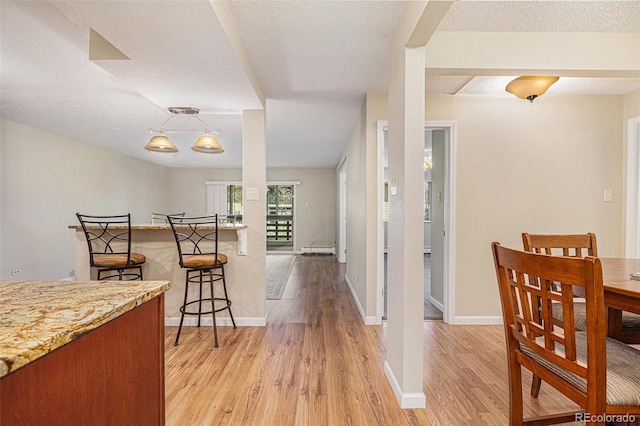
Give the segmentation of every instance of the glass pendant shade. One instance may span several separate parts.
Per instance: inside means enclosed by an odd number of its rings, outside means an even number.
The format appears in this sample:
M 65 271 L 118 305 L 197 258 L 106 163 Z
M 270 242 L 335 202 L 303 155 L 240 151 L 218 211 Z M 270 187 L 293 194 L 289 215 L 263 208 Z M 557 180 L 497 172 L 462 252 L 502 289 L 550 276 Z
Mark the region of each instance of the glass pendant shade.
M 515 79 L 508 84 L 505 89 L 507 91 L 522 99 L 526 99 L 532 102 L 537 97 L 545 93 L 550 86 L 560 79 L 558 76 L 522 76 Z
M 223 153 L 224 151 L 217 139 L 210 135 L 206 135 L 199 137 L 191 148 L 192 150 L 200 153 L 217 154 Z
M 153 152 L 170 153 L 176 153 L 180 150 L 164 135 L 159 135 L 151 138 L 144 148 L 149 151 Z

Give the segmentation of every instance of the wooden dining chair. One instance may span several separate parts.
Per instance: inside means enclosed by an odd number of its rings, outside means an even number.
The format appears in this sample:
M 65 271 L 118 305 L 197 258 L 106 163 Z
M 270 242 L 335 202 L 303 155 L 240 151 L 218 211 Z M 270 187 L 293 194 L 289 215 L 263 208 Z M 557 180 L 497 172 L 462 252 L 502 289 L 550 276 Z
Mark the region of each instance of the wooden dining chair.
M 599 259 L 591 256 L 584 258 L 545 255 L 510 249 L 493 242 L 492 247 L 502 309 L 508 362 L 509 388 L 509 425 L 554 424 L 584 420 L 603 426 L 606 421 L 624 419 L 623 415 L 640 417 L 640 351 L 607 336 L 601 263 Z M 522 367 L 526 368 L 580 406 L 580 410 L 527 419 L 523 419 Z M 574 290 L 581 286 L 585 295 L 588 332 L 576 329 L 574 318 Z M 552 306 L 555 302 L 561 305 L 564 319 L 560 326 L 553 320 Z M 534 319 L 535 297 L 541 300 L 541 323 Z
M 596 235 L 594 233 L 557 235 L 535 234 L 523 233 L 522 238 L 525 251 L 554 255 L 582 257 L 587 255 L 597 257 L 598 255 Z M 629 344 L 640 344 L 640 315 L 629 312 L 622 312 L 621 327 L 622 332 L 618 339 Z M 575 303 L 575 315 L 576 327 L 584 330 L 586 326 L 586 313 L 584 303 Z M 554 306 L 554 315 L 558 320 L 562 321 L 562 312 L 559 306 Z
M 522 238 L 525 251 L 550 255 L 573 257 L 598 256 L 596 233 L 574 234 L 535 234 L 523 233 Z M 620 340 L 626 343 L 640 343 L 640 315 L 627 312 L 623 312 L 622 326 L 623 334 Z M 578 329 L 585 330 L 587 323 L 586 305 L 581 301 L 574 301 L 574 317 L 575 325 Z M 538 397 L 542 380 L 534 374 L 531 387 L 531 395 Z M 557 323 L 562 323 L 563 319 L 562 307 L 558 304 L 552 304 L 552 310 L 553 316 Z

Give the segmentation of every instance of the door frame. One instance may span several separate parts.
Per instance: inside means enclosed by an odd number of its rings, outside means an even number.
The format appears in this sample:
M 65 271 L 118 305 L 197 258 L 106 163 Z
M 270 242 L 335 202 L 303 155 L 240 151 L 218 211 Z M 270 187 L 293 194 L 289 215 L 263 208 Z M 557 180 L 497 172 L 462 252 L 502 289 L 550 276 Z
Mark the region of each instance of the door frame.
M 640 116 L 628 119 L 627 146 L 627 162 L 626 185 L 626 215 L 625 246 L 625 257 L 630 258 L 640 258 L 640 196 L 638 192 L 640 189 Z
M 444 237 L 443 270 L 443 304 L 444 308 L 443 317 L 445 323 L 455 323 L 455 281 L 456 201 L 456 155 L 457 137 L 455 121 L 437 121 L 425 120 L 425 129 L 440 129 L 445 131 L 445 143 L 444 149 L 445 163 L 444 186 L 444 225 L 445 233 Z M 388 120 L 378 120 L 377 125 L 377 174 L 376 185 L 378 198 L 377 215 L 377 239 L 376 244 L 377 248 L 376 307 L 376 323 L 381 324 L 384 311 L 384 222 L 383 218 L 384 182 L 384 129 L 388 127 Z

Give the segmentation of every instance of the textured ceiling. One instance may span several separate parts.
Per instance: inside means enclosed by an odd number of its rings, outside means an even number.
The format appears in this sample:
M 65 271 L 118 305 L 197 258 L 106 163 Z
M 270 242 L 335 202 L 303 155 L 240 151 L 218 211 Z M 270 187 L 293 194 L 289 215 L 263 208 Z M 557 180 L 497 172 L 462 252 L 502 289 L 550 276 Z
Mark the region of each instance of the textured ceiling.
M 145 160 L 173 167 L 239 167 L 241 163 L 242 109 L 262 108 L 246 71 L 219 18 L 209 0 L 127 1 L 1 1 L 0 6 L 0 104 L 2 117 Z M 403 7 L 402 1 L 234 1 L 226 3 L 233 21 L 267 100 L 267 161 L 269 167 L 334 167 L 343 151 L 366 92 L 386 92 L 388 69 L 389 40 Z M 438 29 L 438 33 L 517 33 L 569 32 L 635 34 L 640 42 L 640 1 L 456 1 Z M 213 128 L 220 128 L 224 155 L 195 154 L 189 149 L 195 135 L 170 135 L 181 151 L 175 155 L 151 154 L 142 149 L 149 138 L 147 128 L 156 128 L 167 119 L 169 106 L 191 106 L 201 108 L 200 117 Z M 452 69 L 449 74 L 425 75 L 427 94 L 512 96 L 503 91 L 507 81 L 527 71 L 523 68 L 513 75 L 469 72 L 469 69 Z M 577 78 L 566 73 L 544 96 L 592 94 L 623 95 L 640 88 L 640 78 L 615 78 L 615 69 L 603 78 Z M 89 60 L 88 50 L 91 27 L 126 55 L 130 60 Z M 199 128 L 200 124 L 191 118 L 179 117 L 169 123 L 174 128 Z M 486 65 L 480 60 L 472 65 L 480 71 Z M 640 76 L 640 49 L 635 72 Z
M 323 2 L 233 1 L 229 6 L 258 75 L 261 85 L 267 94 L 267 131 L 268 163 L 274 167 L 296 164 L 300 167 L 334 167 L 346 144 L 360 106 L 367 92 L 386 91 L 388 67 L 388 50 L 389 40 L 403 6 L 401 2 Z
M 626 1 L 458 1 L 453 4 L 446 19 L 437 30 L 441 31 L 520 32 L 605 32 L 624 33 L 637 32 L 640 27 L 640 0 Z

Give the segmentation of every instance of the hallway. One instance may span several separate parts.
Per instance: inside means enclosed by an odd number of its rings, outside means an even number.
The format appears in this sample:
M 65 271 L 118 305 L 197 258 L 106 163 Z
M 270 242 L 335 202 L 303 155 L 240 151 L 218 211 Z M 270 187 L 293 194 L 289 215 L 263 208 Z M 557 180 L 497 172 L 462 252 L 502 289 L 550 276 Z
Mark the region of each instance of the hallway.
M 425 356 L 424 389 L 427 400 L 427 410 L 401 410 L 383 372 L 385 349 L 380 326 L 364 326 L 344 278 L 344 267 L 332 256 L 298 256 L 282 300 L 268 300 L 268 325 L 264 327 L 219 327 L 220 348 L 213 349 L 213 333 L 211 327 L 187 327 L 183 329 L 179 347 L 172 346 L 177 327 L 165 327 L 166 425 L 314 425 L 398 426 L 407 425 L 506 425 L 508 409 L 506 361 L 502 326 L 452 326 L 440 321 L 424 322 L 423 340 Z M 548 414 L 552 409 L 568 410 L 572 405 L 560 399 L 550 387 L 543 385 L 540 398 L 536 400 L 524 394 L 526 413 Z M 531 377 L 525 372 L 524 382 L 529 384 Z

